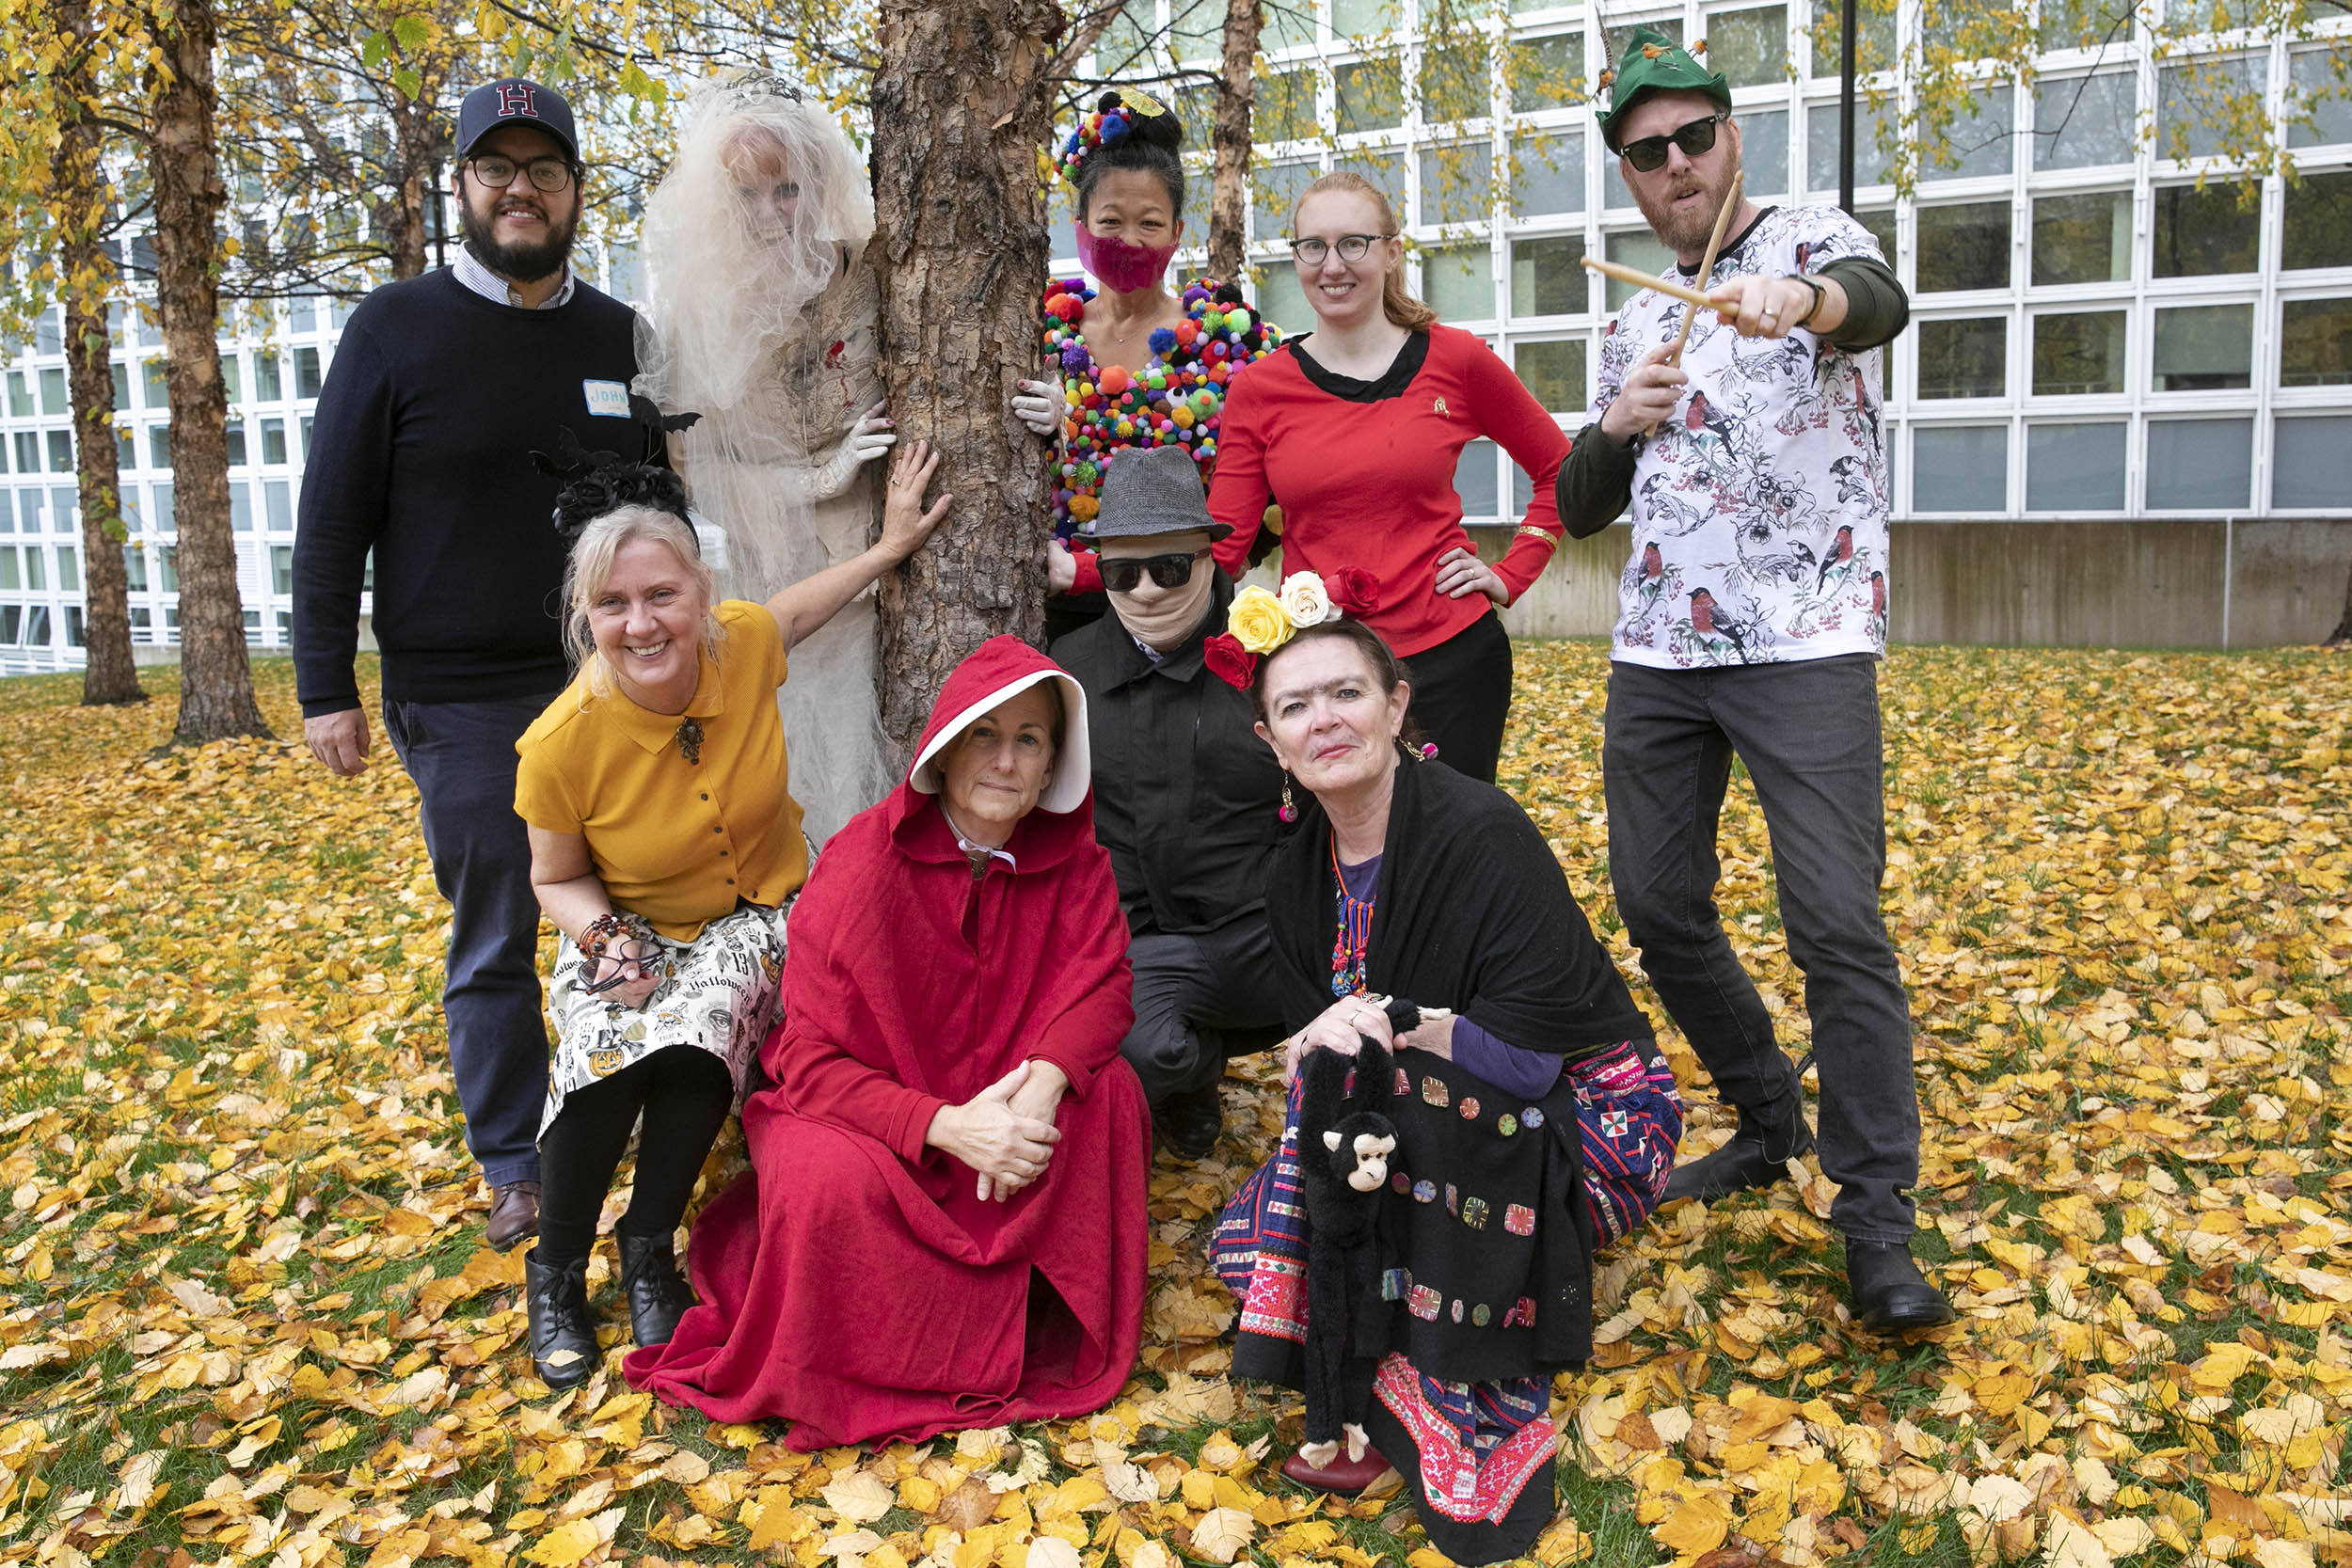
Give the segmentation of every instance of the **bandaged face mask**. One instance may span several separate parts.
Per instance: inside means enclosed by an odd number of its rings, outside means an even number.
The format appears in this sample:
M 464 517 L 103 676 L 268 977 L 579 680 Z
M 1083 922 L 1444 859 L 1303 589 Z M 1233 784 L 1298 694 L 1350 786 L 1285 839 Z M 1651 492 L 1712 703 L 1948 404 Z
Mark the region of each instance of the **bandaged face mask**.
M 1199 559 L 1187 578 L 1176 588 L 1163 587 L 1150 570 L 1138 574 L 1131 590 L 1108 593 L 1108 599 L 1125 629 L 1139 641 L 1165 653 L 1180 646 L 1200 625 L 1207 611 L 1215 578 L 1213 562 Z M 1122 558 L 1148 559 L 1208 549 L 1207 531 L 1187 531 L 1152 537 L 1105 541 L 1102 562 L 1106 568 Z
M 1155 287 L 1166 271 L 1177 248 L 1174 243 L 1160 246 L 1138 245 L 1116 236 L 1097 236 L 1082 225 L 1076 230 L 1077 251 L 1082 266 L 1108 291 L 1124 293 Z

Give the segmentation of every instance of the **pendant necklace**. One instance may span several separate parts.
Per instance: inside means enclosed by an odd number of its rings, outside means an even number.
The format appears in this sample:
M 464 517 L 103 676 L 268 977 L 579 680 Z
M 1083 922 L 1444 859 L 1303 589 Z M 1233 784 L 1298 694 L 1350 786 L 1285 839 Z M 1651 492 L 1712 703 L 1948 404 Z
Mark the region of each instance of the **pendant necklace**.
M 1340 897 L 1338 930 L 1332 956 L 1331 993 L 1338 998 L 1362 993 L 1364 988 L 1369 929 L 1376 901 L 1376 893 L 1359 898 L 1350 891 L 1337 857 L 1336 834 L 1332 835 L 1331 863 Z

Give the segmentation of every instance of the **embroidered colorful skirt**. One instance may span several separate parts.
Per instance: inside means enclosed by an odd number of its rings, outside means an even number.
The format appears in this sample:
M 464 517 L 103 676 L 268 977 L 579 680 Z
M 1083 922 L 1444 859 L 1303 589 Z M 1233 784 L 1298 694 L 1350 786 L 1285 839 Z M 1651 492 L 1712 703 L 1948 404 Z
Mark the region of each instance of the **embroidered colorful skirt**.
M 758 1046 L 781 1017 L 780 978 L 786 952 L 786 920 L 795 898 L 778 908 L 746 905 L 708 924 L 691 943 L 657 937 L 671 961 L 671 974 L 640 1007 L 631 1007 L 606 993 L 590 994 L 578 983 L 580 951 L 568 936 L 559 936 L 557 958 L 548 986 L 548 1007 L 556 1036 L 540 1135 L 552 1124 L 568 1094 L 672 1045 L 691 1045 L 725 1060 L 739 1090 Z
M 1435 1376 L 1403 1350 L 1392 1349 L 1378 1365 L 1370 1431 L 1375 1445 L 1406 1477 L 1424 1528 L 1438 1549 L 1457 1561 L 1484 1564 L 1523 1555 L 1553 1513 L 1555 1493 L 1549 1480 L 1557 1438 L 1549 1418 L 1549 1376 L 1532 1368 L 1522 1375 L 1466 1381 Z M 1651 1040 L 1623 1043 L 1569 1069 L 1580 1160 L 1583 1229 L 1597 1248 L 1620 1238 L 1654 1211 L 1672 1168 L 1683 1123 L 1683 1106 L 1665 1062 Z M 1239 1190 L 1218 1219 L 1212 1243 L 1213 1265 L 1240 1303 L 1238 1369 L 1276 1363 L 1245 1354 L 1252 1338 L 1288 1347 L 1304 1344 L 1308 1227 L 1296 1147 L 1297 1091 L 1295 1085 L 1279 1149 Z M 1485 1230 L 1489 1205 L 1459 1196 L 1445 1172 L 1417 1163 L 1408 1133 L 1396 1164 L 1412 1178 L 1405 1185 L 1433 1218 L 1440 1184 L 1447 1212 L 1469 1232 Z M 1398 1298 L 1412 1319 L 1438 1322 L 1447 1311 L 1440 1291 L 1414 1281 L 1412 1257 L 1387 1258 L 1387 1294 Z M 1524 1238 L 1534 1227 L 1533 1212 L 1512 1203 L 1502 1217 L 1510 1238 Z M 1492 1321 L 1501 1330 L 1534 1314 L 1535 1300 L 1524 1295 Z M 1494 1121 L 1540 1129 L 1542 1113 L 1530 1109 Z M 1478 1117 L 1478 1101 L 1456 1094 L 1462 1120 Z M 1420 1098 L 1445 1093 L 1431 1075 L 1424 1078 Z M 1479 1302 L 1469 1315 L 1482 1328 L 1491 1307 Z M 1464 1323 L 1463 1302 L 1450 1306 L 1453 1323 Z

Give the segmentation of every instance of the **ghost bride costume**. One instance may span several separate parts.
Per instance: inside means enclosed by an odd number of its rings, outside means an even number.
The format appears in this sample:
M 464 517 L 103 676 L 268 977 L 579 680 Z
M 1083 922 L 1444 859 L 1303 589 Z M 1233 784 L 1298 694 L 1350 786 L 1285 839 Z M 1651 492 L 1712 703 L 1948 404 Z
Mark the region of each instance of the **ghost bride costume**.
M 877 480 L 866 466 L 896 440 L 883 415 L 876 351 L 877 285 L 862 253 L 874 225 L 866 166 L 837 122 L 772 77 L 730 71 L 701 87 L 689 103 L 674 163 L 648 201 L 642 230 L 647 290 L 638 330 L 639 388 L 664 408 L 698 410 L 702 420 L 671 443 L 697 513 L 723 535 L 722 587 L 727 596 L 756 599 L 865 550 L 874 535 Z M 823 760 L 797 784 L 810 832 L 821 840 L 890 787 L 875 692 L 877 629 L 873 597 L 866 595 L 795 650 L 791 677 L 777 692 L 786 733 L 797 754 Z

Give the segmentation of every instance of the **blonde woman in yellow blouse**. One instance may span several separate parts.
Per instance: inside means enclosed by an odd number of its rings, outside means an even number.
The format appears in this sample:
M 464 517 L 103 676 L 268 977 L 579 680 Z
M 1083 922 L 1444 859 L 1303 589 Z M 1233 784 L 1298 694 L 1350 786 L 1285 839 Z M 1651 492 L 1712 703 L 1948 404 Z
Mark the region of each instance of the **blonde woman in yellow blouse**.
M 561 935 L 548 1002 L 558 1037 L 539 1140 L 542 1169 L 538 1246 L 525 1258 L 531 1346 L 538 1375 L 552 1388 L 584 1382 L 599 1359 L 584 1275 L 601 1207 L 632 1127 L 643 1117 L 631 1202 L 615 1231 L 636 1344 L 665 1343 L 692 1299 L 674 1259 L 674 1234 L 746 1063 L 776 1019 L 787 909 L 807 876 L 809 850 L 788 784 L 786 740 L 774 697 L 787 673 L 787 652 L 924 543 L 953 499 L 921 504 L 939 459 L 916 442 L 893 466 L 880 542 L 759 603 L 714 598 L 676 476 L 662 468 L 607 465 L 574 482 L 559 503 L 559 520 L 581 523 L 567 576 L 567 637 L 580 668 L 574 680 L 520 739 L 516 809 L 529 829 L 534 891 Z

